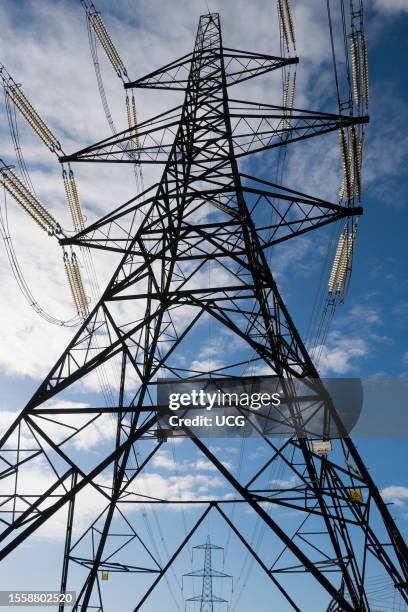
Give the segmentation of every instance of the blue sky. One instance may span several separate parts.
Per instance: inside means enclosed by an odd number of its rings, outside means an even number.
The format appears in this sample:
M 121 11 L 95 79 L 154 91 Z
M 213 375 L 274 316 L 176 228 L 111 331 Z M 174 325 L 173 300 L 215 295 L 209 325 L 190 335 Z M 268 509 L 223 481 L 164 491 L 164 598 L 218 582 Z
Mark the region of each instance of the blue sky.
M 369 47 L 370 116 L 364 165 L 364 215 L 360 222 L 352 278 L 346 302 L 338 308 L 324 349 L 321 370 L 326 375 L 396 378 L 408 376 L 407 330 L 408 326 L 407 255 L 407 94 L 406 68 L 408 12 L 402 0 L 376 0 L 367 4 L 366 31 Z M 85 21 L 79 2 L 14 2 L 6 0 L 0 8 L 3 31 L 0 42 L 0 58 L 62 141 L 67 152 L 110 134 L 99 101 L 87 41 Z M 49 327 L 35 316 L 19 295 L 3 252 L 0 261 L 0 276 L 3 288 L 0 311 L 5 324 L 0 331 L 1 426 L 22 408 L 71 337 L 72 330 Z M 132 75 L 137 76 L 191 50 L 198 15 L 205 10 L 204 2 L 106 2 L 97 3 Z M 301 62 L 298 69 L 298 105 L 303 108 L 335 110 L 324 2 L 293 2 Z M 58 248 L 14 208 L 9 215 L 22 265 L 39 302 L 56 316 L 67 319 L 72 313 Z M 306 333 L 320 272 L 325 259 L 327 232 L 319 240 L 316 232 L 273 253 L 273 268 L 283 294 L 302 334 Z M 6 574 L 0 579 L 1 588 L 58 588 L 62 517 L 8 558 Z M 405 438 L 357 441 L 360 452 L 388 502 L 393 502 L 392 511 L 402 532 L 408 535 L 408 446 Z M 221 10 L 225 42 L 232 47 L 278 53 L 275 4 L 266 0 L 234 3 L 227 0 L 209 0 L 210 10 Z M 167 448 L 154 465 L 144 486 L 161 492 L 170 486 L 186 495 L 227 495 L 227 488 L 206 462 L 202 464 L 190 442 L 175 446 L 178 468 L 175 473 L 172 448 Z M 339 171 L 336 134 L 324 144 L 312 142 L 290 155 L 284 184 L 335 201 Z M 228 538 L 220 521 L 213 516 L 198 533 L 192 544 L 202 543 L 209 531 L 217 544 L 227 547 L 224 571 L 234 575 L 236 612 L 248 610 L 257 591 L 268 592 L 266 577 L 247 563 L 235 537 Z M 115 168 L 115 173 L 86 164 L 76 170 L 86 214 L 92 219 L 129 198 L 135 188 L 127 169 Z M 22 137 L 26 158 L 39 196 L 65 224 L 68 220 L 58 163 L 22 126 Z M 111 444 L 109 424 L 105 423 L 75 451 L 84 465 L 92 465 Z M 179 512 L 161 512 L 158 518 L 170 552 L 176 544 L 176 537 L 201 511 Z M 108 93 L 118 125 L 123 124 L 123 101 L 119 83 L 106 64 L 101 63 Z M 171 105 L 175 98 L 147 92 L 138 96 L 139 117 L 145 118 Z M 108 609 L 116 610 L 118 593 L 131 603 L 141 587 L 139 582 L 125 595 L 120 577 L 103 585 Z M 263 552 L 272 543 L 240 508 L 235 513 L 249 539 L 263 539 Z M 295 589 L 306 612 L 315 610 L 317 591 L 306 590 L 301 577 Z M 98 402 L 97 385 L 92 379 L 78 394 L 67 397 L 71 402 Z M 273 171 L 273 158 L 263 157 L 247 164 L 246 169 L 265 178 Z M 168 580 L 180 603 L 179 576 L 192 569 L 185 554 Z M 251 461 L 256 462 L 266 450 L 249 440 L 241 475 L 249 474 Z M 13 154 L 5 121 L 0 123 L 0 156 L 12 164 Z M 248 88 L 249 98 L 269 101 L 271 83 L 264 79 Z M 236 474 L 239 469 L 241 447 L 224 445 L 224 452 Z M 102 257 L 94 258 L 102 287 L 114 265 Z M 222 358 L 220 348 L 215 356 L 203 327 L 196 337 L 208 351 L 203 358 Z M 145 609 L 152 612 L 170 594 L 165 583 Z M 84 502 L 83 526 L 93 517 L 94 501 L 90 495 Z M 298 517 L 289 515 L 280 518 L 290 532 Z M 274 600 L 265 598 L 256 611 L 269 610 Z M 282 472 L 270 476 L 282 484 L 288 476 Z M 145 171 L 146 185 L 156 179 L 152 170 Z M 31 474 L 33 485 L 42 486 L 38 474 Z M 192 584 L 186 582 L 185 596 L 192 596 Z M 185 350 L 187 359 L 196 352 L 192 345 Z M 167 557 L 158 533 L 161 558 Z M 158 529 L 155 515 L 150 516 L 152 526 Z M 228 352 L 228 337 L 222 350 Z

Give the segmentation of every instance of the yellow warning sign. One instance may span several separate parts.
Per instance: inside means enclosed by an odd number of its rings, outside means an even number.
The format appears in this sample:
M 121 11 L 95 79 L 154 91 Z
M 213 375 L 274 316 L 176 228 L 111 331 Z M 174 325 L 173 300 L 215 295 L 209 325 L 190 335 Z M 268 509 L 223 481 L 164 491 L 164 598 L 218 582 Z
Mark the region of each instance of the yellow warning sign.
M 360 503 L 363 501 L 363 497 L 362 492 L 360 489 L 351 489 L 349 493 L 350 499 L 353 503 Z

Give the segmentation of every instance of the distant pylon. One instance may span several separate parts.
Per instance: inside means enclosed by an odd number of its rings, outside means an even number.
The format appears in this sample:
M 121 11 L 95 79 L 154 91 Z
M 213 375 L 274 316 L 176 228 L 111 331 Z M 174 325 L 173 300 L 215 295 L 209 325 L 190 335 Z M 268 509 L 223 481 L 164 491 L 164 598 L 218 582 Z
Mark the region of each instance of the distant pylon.
M 232 578 L 232 576 L 216 570 L 212 566 L 212 550 L 223 550 L 223 548 L 211 543 L 210 536 L 207 536 L 206 543 L 204 544 L 195 546 L 194 549 L 202 549 L 205 551 L 204 562 L 204 568 L 184 574 L 183 577 L 186 576 L 197 577 L 202 578 L 202 586 L 201 595 L 196 596 L 186 599 L 186 610 L 187 608 L 188 602 L 200 602 L 200 612 L 214 612 L 214 603 L 224 603 L 228 604 L 228 600 L 222 598 L 213 594 L 213 578 Z

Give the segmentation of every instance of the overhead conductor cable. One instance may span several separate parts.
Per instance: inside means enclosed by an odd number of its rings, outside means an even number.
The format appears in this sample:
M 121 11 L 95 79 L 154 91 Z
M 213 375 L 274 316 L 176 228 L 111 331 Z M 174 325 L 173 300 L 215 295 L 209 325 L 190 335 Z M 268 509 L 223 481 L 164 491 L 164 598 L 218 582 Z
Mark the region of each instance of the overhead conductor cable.
M 13 241 L 8 224 L 7 204 L 5 199 L 4 208 L 4 212 L 0 204 L 0 234 L 3 239 L 7 255 L 16 283 L 24 298 L 32 309 L 42 318 L 49 323 L 60 326 L 72 327 L 78 325 L 80 321 L 77 316 L 68 320 L 64 320 L 54 317 L 41 307 L 32 292 L 25 278 L 18 260 L 17 254 L 14 247 Z

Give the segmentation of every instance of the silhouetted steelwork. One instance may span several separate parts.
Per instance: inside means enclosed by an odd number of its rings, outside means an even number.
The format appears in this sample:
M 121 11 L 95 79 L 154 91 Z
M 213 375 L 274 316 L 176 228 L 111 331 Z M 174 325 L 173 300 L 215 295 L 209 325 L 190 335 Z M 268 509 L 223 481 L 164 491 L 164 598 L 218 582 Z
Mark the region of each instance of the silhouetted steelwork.
M 367 122 L 367 118 L 291 109 L 229 98 L 229 86 L 298 61 L 224 48 L 218 13 L 201 16 L 193 53 L 125 86 L 185 89 L 184 104 L 139 125 L 137 133 L 131 128 L 60 160 L 131 163 L 130 150 L 134 150 L 139 163 L 161 163 L 165 166 L 160 182 L 70 238 L 61 240 L 64 245 L 81 245 L 121 254 L 121 260 L 100 300 L 22 412 L 0 440 L 1 475 L 10 493 L 2 495 L 2 525 L 0 557 L 1 561 L 62 508 L 68 509 L 61 589 L 76 587 L 78 598 L 73 610 L 104 609 L 99 579 L 102 572 L 142 573 L 154 580 L 134 605 L 137 611 L 166 576 L 184 547 L 211 512 L 223 521 L 269 579 L 274 594 L 293 610 L 304 610 L 293 575 L 302 572 L 326 595 L 330 610 L 371 610 L 364 583 L 372 563 L 381 568 L 408 603 L 408 551 L 403 539 L 351 439 L 347 435 L 283 301 L 266 256 L 268 248 L 341 219 L 361 215 L 362 208 L 325 201 L 240 172 L 237 159 L 247 155 Z M 190 441 L 220 473 L 235 495 L 231 498 L 190 500 L 165 499 L 137 488 L 142 473 L 166 442 L 158 430 L 159 416 L 154 398 L 156 377 L 197 378 L 201 375 L 238 376 L 246 363 L 270 367 L 270 371 L 284 379 L 289 390 L 293 378 L 302 378 L 321 399 L 322 412 L 345 437 L 332 441 L 333 451 L 319 455 L 304 433 L 301 414 L 295 402 L 290 411 L 296 435 L 283 441 L 263 438 L 269 454 L 247 483 L 234 476 L 224 460 L 200 438 Z M 193 525 L 164 562 L 146 542 L 125 511 L 130 507 L 176 504 L 197 507 Z M 255 356 L 204 369 L 184 366 L 177 358 L 205 315 Z M 121 366 L 111 406 L 68 406 L 63 392 L 73 390 L 108 360 Z M 102 448 L 101 456 L 80 459 L 71 449 L 83 431 L 108 414 L 116 420 L 116 439 Z M 245 504 L 265 526 L 265 536 L 272 539 L 268 559 L 258 552 L 226 510 L 229 504 Z M 106 504 L 80 536 L 74 531 L 76 512 L 83 492 L 90 489 Z M 53 477 L 38 496 L 25 493 L 24 473 L 41 460 L 52 466 Z M 293 533 L 266 506 L 272 505 L 302 513 L 304 519 Z M 292 476 L 285 486 L 267 480 L 268 468 L 278 461 L 285 465 Z M 126 551 L 137 543 L 138 553 L 126 557 Z M 137 228 L 133 221 L 137 210 L 143 215 Z
M 188 607 L 188 602 L 200 603 L 200 612 L 214 612 L 214 603 L 220 604 L 227 603 L 229 601 L 213 593 L 213 578 L 221 579 L 232 578 L 232 576 L 213 568 L 212 561 L 212 551 L 215 550 L 221 551 L 223 548 L 212 543 L 208 535 L 205 544 L 195 546 L 193 549 L 204 550 L 204 568 L 192 571 L 183 575 L 187 577 L 198 578 L 202 579 L 202 586 L 200 595 L 194 596 L 185 600 Z

